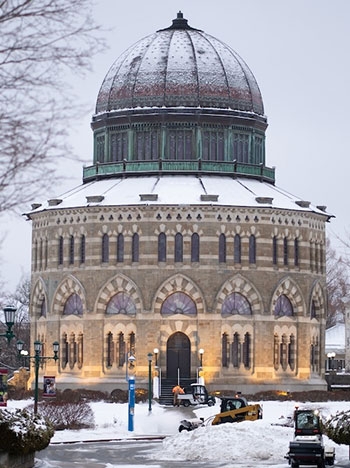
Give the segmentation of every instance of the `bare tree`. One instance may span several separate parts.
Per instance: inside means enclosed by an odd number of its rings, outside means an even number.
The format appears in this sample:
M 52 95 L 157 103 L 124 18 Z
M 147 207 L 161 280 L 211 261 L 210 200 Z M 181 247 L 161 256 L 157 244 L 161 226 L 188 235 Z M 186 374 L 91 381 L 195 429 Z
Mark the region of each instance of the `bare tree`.
M 30 328 L 29 315 L 30 293 L 30 280 L 27 278 L 23 278 L 18 285 L 14 293 L 5 295 L 1 300 L 2 307 L 9 304 L 17 308 L 13 330 L 15 335 L 8 346 L 6 339 L 3 337 L 0 345 L 0 366 L 5 364 L 13 369 L 23 364 L 18 360 L 18 357 L 16 344 L 18 339 L 24 342 L 24 349 L 30 350 Z M 2 322 L 1 327 L 2 331 L 6 331 L 6 325 Z
M 58 159 L 64 157 L 69 153 L 65 137 L 76 108 L 71 102 L 69 79 L 76 74 L 88 70 L 93 55 L 105 45 L 99 34 L 99 29 L 92 17 L 92 0 L 0 0 L 0 152 L 1 156 L 0 181 L 0 212 L 12 210 L 28 202 L 45 190 L 52 181 Z
M 327 239 L 326 254 L 327 285 L 328 303 L 327 328 L 334 325 L 335 323 L 344 321 L 345 309 L 345 305 L 343 299 L 349 292 L 349 286 L 348 267 L 342 257 L 338 255 L 336 250 L 332 247 L 329 239 Z

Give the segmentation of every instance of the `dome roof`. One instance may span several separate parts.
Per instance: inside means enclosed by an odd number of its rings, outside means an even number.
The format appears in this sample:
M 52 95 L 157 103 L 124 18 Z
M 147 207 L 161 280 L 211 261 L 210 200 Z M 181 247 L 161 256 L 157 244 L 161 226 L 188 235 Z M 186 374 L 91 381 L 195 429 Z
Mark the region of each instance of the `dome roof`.
M 190 27 L 180 11 L 171 26 L 158 31 L 142 39 L 125 51 L 114 63 L 105 77 L 99 92 L 96 105 L 96 114 L 117 110 L 154 107 L 180 107 L 228 109 L 264 115 L 263 101 L 258 85 L 251 71 L 239 55 L 226 44 L 200 30 Z

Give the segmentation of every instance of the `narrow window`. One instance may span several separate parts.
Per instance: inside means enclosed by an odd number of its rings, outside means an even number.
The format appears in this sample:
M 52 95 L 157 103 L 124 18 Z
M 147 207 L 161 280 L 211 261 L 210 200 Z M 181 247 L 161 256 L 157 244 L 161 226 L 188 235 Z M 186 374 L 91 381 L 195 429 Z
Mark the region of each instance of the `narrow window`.
M 158 261 L 161 262 L 165 262 L 166 260 L 166 237 L 165 233 L 160 233 L 158 237 Z
M 132 239 L 132 262 L 139 262 L 139 237 L 138 233 L 134 233 Z
M 34 271 L 36 271 L 38 267 L 38 244 L 37 240 L 35 240 L 34 247 Z
M 120 263 L 124 261 L 124 237 L 122 233 L 119 233 L 117 237 L 117 262 Z
M 256 262 L 256 239 L 254 235 L 252 234 L 249 238 L 249 263 L 251 264 L 255 264 Z
M 228 335 L 227 333 L 223 333 L 222 338 L 222 367 L 228 367 L 229 365 L 229 348 Z
M 226 238 L 225 234 L 221 233 L 219 237 L 219 263 L 226 263 Z
M 107 354 L 106 365 L 108 368 L 112 367 L 113 361 L 113 335 L 110 331 L 107 335 Z
M 183 237 L 181 233 L 177 233 L 175 236 L 175 247 L 174 258 L 175 262 L 183 262 Z
M 295 266 L 299 266 L 299 243 L 298 238 L 295 238 L 294 243 L 294 264 Z
M 273 237 L 272 248 L 272 253 L 273 265 L 277 265 L 278 259 L 278 244 L 277 237 L 275 236 Z
M 284 237 L 283 242 L 283 255 L 284 265 L 287 266 L 288 266 L 288 241 L 287 237 Z
M 292 336 L 291 334 L 290 339 L 288 346 L 288 363 L 291 370 L 294 371 L 295 367 L 295 338 L 293 334 Z
M 59 237 L 58 254 L 58 263 L 59 265 L 63 265 L 63 237 L 61 236 Z
M 108 263 L 109 261 L 109 238 L 107 234 L 104 234 L 102 238 L 102 262 L 104 263 Z
M 198 262 L 199 262 L 200 254 L 200 243 L 199 236 L 197 233 L 193 233 L 191 239 L 191 262 L 195 263 Z
M 118 336 L 118 367 L 122 367 L 124 365 L 125 361 L 125 352 L 126 354 L 125 347 L 124 335 L 121 331 Z
M 77 360 L 77 344 L 75 338 L 75 334 L 73 333 L 71 333 L 69 343 L 69 365 L 71 369 L 73 369 Z
M 234 263 L 241 263 L 241 238 L 239 234 L 236 234 L 234 238 Z
M 243 363 L 245 368 L 248 369 L 250 368 L 250 360 L 251 348 L 250 350 L 251 344 L 251 338 L 249 333 L 246 333 L 244 336 L 243 349 Z
M 69 249 L 69 263 L 70 265 L 74 264 L 74 236 L 72 235 L 70 236 Z
M 45 264 L 44 266 L 46 270 L 48 266 L 48 241 L 46 238 L 45 243 Z
M 86 240 L 85 235 L 82 235 L 80 241 L 80 263 L 85 263 L 86 247 Z
M 83 365 L 83 335 L 81 332 L 78 336 L 77 351 L 77 364 L 79 369 L 81 369 Z
M 238 333 L 237 332 L 233 334 L 232 353 L 232 359 L 233 367 L 238 368 L 240 363 L 240 338 Z
M 278 370 L 279 366 L 279 338 L 277 334 L 275 335 L 274 336 L 274 366 L 275 370 Z
M 64 334 L 62 338 L 62 344 L 61 349 L 62 347 L 61 356 L 61 362 L 62 368 L 65 368 L 66 367 L 68 363 L 69 351 L 69 343 L 67 338 L 67 334 Z
M 43 241 L 44 240 L 40 239 L 39 256 L 39 269 L 41 270 L 43 267 Z

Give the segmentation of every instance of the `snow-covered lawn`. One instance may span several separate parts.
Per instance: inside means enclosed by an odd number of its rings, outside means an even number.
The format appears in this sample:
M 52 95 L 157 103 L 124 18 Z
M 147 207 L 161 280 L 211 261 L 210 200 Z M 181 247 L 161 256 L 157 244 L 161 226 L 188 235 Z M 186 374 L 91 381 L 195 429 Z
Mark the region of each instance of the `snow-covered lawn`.
M 263 419 L 255 422 L 248 421 L 235 424 L 225 424 L 218 426 L 211 426 L 201 427 L 191 432 L 178 432 L 179 420 L 191 417 L 189 409 L 181 408 L 163 407 L 155 403 L 149 413 L 147 403 L 135 405 L 134 432 L 128 432 L 128 404 L 123 404 L 96 402 L 91 403 L 95 418 L 95 428 L 76 431 L 68 430 L 56 432 L 50 443 L 61 443 L 75 441 L 113 439 L 125 439 L 131 437 L 154 435 L 163 435 L 167 436 L 158 452 L 151 455 L 153 459 L 164 460 L 217 460 L 220 453 L 220 460 L 255 460 L 277 462 L 283 462 L 293 435 L 293 428 L 283 426 L 292 416 L 296 404 L 301 408 L 305 407 L 319 409 L 323 417 L 345 410 L 349 410 L 349 402 L 306 403 L 265 401 L 260 403 L 263 408 Z M 336 461 L 340 463 L 349 459 L 349 447 L 336 445 L 325 437 L 325 443 L 336 447 Z M 213 407 L 203 407 L 193 408 L 194 413 L 193 417 L 208 417 L 219 412 L 219 402 Z M 8 401 L 8 408 L 23 408 L 31 401 Z

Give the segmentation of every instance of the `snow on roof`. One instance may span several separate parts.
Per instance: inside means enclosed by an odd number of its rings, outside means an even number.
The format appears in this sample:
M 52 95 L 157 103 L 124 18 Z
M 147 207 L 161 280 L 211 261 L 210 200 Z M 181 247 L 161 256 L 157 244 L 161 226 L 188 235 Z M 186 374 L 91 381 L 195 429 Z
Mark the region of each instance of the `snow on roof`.
M 63 194 L 44 203 L 32 205 L 32 209 L 27 215 L 45 210 L 73 208 L 93 206 L 164 205 L 189 205 L 206 206 L 211 205 L 235 207 L 270 207 L 276 209 L 294 210 L 304 212 L 313 212 L 328 217 L 333 216 L 321 209 L 271 184 L 252 179 L 217 176 L 206 176 L 200 177 L 189 175 L 168 175 L 164 176 L 151 176 L 116 178 L 98 180 L 78 186 Z
M 335 352 L 341 354 L 345 352 L 345 324 L 341 323 L 337 323 L 337 324 L 330 328 L 326 330 L 325 350 L 326 354 L 329 352 Z

